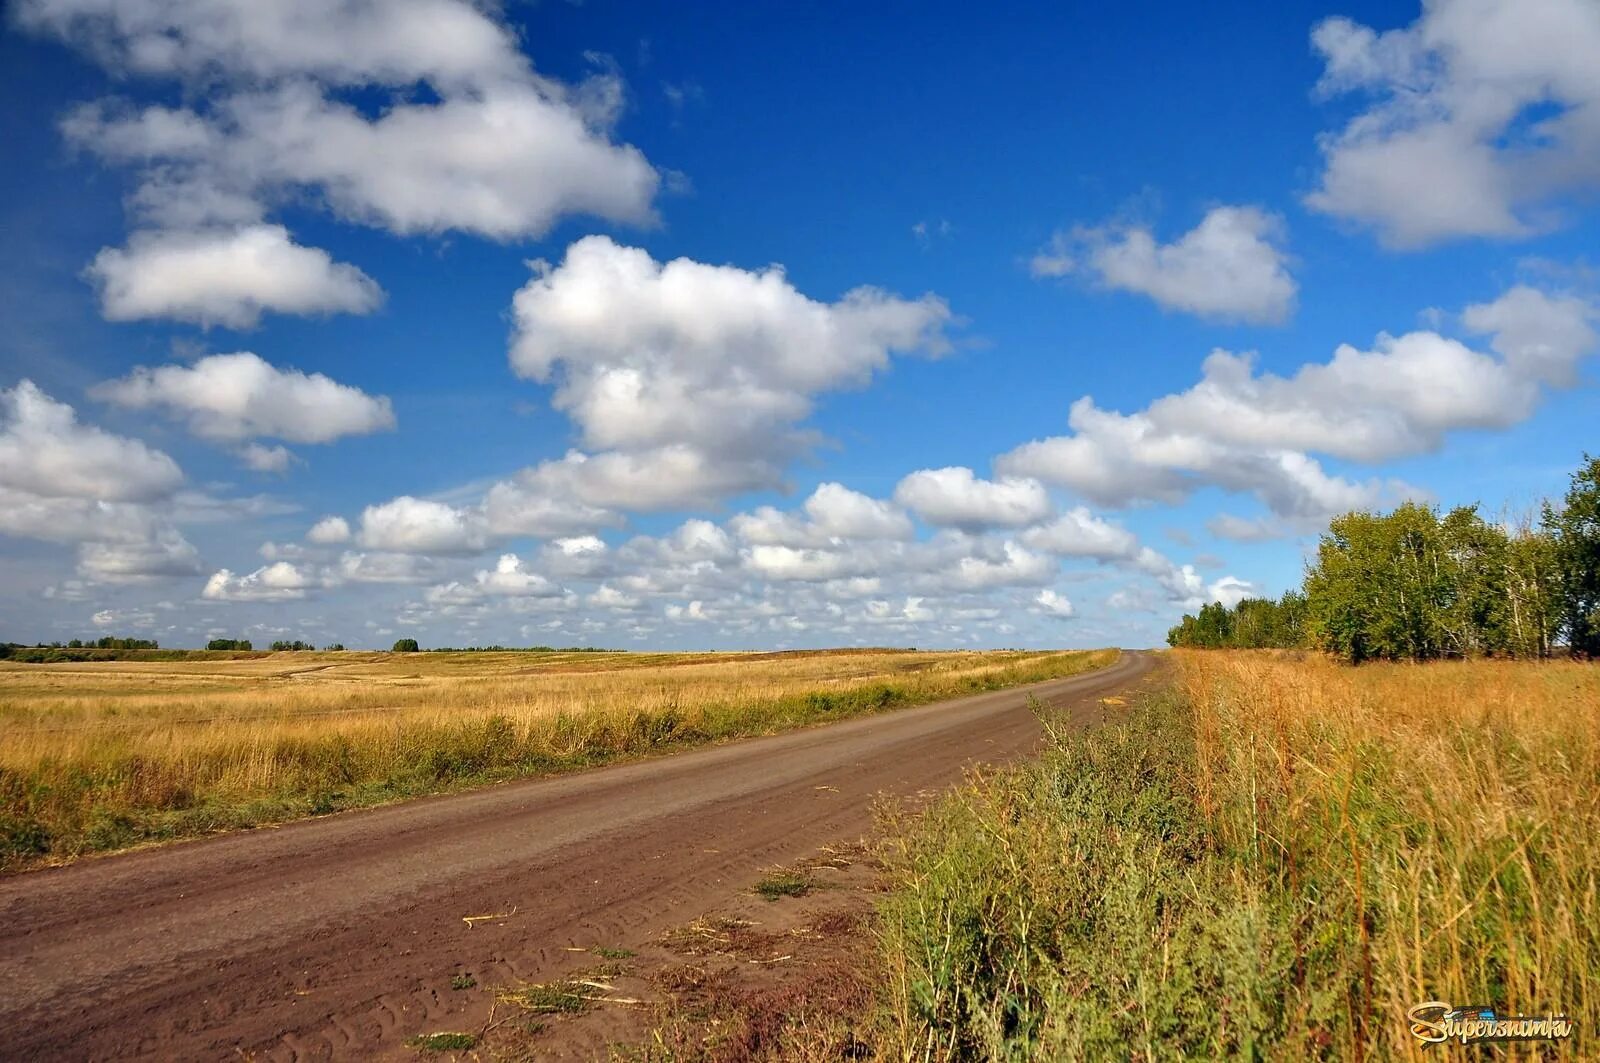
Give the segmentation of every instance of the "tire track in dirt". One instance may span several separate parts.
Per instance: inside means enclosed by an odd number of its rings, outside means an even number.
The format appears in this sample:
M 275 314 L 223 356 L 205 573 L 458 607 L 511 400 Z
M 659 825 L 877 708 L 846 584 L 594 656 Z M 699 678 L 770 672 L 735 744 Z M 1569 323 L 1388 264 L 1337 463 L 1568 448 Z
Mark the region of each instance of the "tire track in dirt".
M 282 1060 L 415 1057 L 404 1039 L 433 1029 L 477 1029 L 489 1015 L 489 994 L 450 992 L 451 976 L 468 971 L 485 987 L 558 977 L 583 963 L 571 950 L 646 940 L 748 885 L 762 867 L 797 859 L 825 842 L 866 833 L 877 794 L 908 796 L 949 785 L 972 762 L 1002 760 L 1033 749 L 1041 733 L 1025 702 L 1030 694 L 1091 720 L 1102 698 L 1131 688 L 1155 666 L 1150 654 L 1128 653 L 1110 667 L 1090 674 L 580 773 L 527 781 L 95 860 L 0 880 L 0 1058 L 39 1059 L 165 1058 Z M 504 917 L 467 923 L 464 917 L 499 914 Z

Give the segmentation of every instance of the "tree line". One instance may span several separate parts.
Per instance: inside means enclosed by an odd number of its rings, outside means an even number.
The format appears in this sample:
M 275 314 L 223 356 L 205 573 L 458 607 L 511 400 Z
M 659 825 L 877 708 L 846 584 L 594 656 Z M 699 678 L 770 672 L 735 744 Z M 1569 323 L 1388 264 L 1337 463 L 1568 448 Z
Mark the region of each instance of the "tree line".
M 159 650 L 156 640 L 116 637 L 103 637 L 92 640 L 79 639 L 31 644 L 0 642 L 0 659 L 9 659 L 26 663 L 49 663 L 107 658 L 93 656 L 83 651 L 102 651 Z M 434 652 L 518 652 L 607 653 L 620 651 L 594 647 L 560 647 L 544 646 L 514 647 L 497 645 L 456 648 L 443 647 L 423 649 L 414 638 L 401 638 L 394 643 L 392 653 Z M 252 640 L 217 637 L 209 640 L 204 648 L 210 651 L 254 652 Z M 267 648 L 275 652 L 315 651 L 318 647 L 310 641 L 296 640 L 274 640 Z M 344 643 L 334 642 L 321 647 L 324 652 L 346 651 Z M 180 655 L 192 651 L 169 651 Z
M 1544 658 L 1561 653 L 1600 658 L 1600 459 L 1586 456 L 1559 505 L 1545 501 L 1536 517 L 1511 526 L 1485 521 L 1472 505 L 1444 512 L 1411 502 L 1385 514 L 1353 512 L 1332 520 L 1300 587 L 1276 599 L 1245 599 L 1232 608 L 1214 602 L 1183 618 L 1167 635 L 1170 645 L 1206 648 L 1316 648 L 1351 661 L 1493 656 Z
M 430 647 L 425 652 L 460 653 L 483 652 L 512 653 L 608 653 L 625 652 L 606 648 L 585 646 L 559 647 L 540 645 L 521 647 L 496 645 L 460 647 Z M 405 640 L 412 642 L 412 652 L 416 652 L 414 640 Z
M 216 651 L 250 651 L 254 648 L 251 640 L 243 639 L 213 638 L 207 644 L 206 649 Z M 274 652 L 297 651 L 313 651 L 318 649 L 313 643 L 299 640 L 276 640 L 269 645 L 269 649 Z M 343 651 L 346 647 L 341 643 L 332 643 L 323 647 L 324 651 Z
M 72 639 L 66 642 L 56 641 L 48 643 L 41 642 L 30 645 L 18 643 L 0 643 L 0 659 L 9 659 L 27 663 L 47 661 L 81 661 L 89 658 L 84 654 L 70 652 L 84 650 L 159 650 L 158 641 L 126 637 L 105 636 L 95 639 Z

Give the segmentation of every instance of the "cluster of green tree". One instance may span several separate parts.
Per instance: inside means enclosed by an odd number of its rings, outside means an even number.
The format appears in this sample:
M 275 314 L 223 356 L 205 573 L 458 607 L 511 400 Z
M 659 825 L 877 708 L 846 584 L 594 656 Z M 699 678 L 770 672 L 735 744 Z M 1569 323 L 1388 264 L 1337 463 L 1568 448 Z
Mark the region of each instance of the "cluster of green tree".
M 1563 650 L 1575 656 L 1600 657 L 1600 458 L 1585 458 L 1560 506 L 1544 503 L 1539 519 L 1514 528 L 1486 522 L 1471 505 L 1444 513 L 1410 502 L 1387 514 L 1352 512 L 1330 522 L 1299 592 L 1291 591 L 1278 600 L 1246 599 L 1231 609 L 1213 602 L 1168 631 L 1169 645 L 1209 648 L 1310 647 L 1328 650 L 1350 661 L 1479 656 L 1547 657 Z
M 159 649 L 158 641 L 107 636 L 92 640 L 74 639 L 66 642 L 56 641 L 47 643 L 41 642 L 31 645 L 16 643 L 0 643 L 0 659 L 10 659 L 25 663 L 34 663 L 64 661 L 80 661 L 92 659 L 94 655 L 81 651 L 109 651 L 154 650 Z
M 7 659 L 16 663 L 39 664 L 126 660 L 161 661 L 186 659 L 196 651 L 178 649 L 140 648 L 101 648 L 86 644 L 74 647 L 67 643 L 31 645 L 14 643 L 0 643 L 0 659 Z
M 456 653 L 479 652 L 560 653 L 604 653 L 625 652 L 599 647 L 566 647 L 540 646 L 517 647 L 496 645 L 454 648 L 450 647 L 431 648 L 426 652 L 447 652 Z
M 66 644 L 70 648 L 88 648 L 130 650 L 151 650 L 160 648 L 158 642 L 154 640 L 106 636 L 93 640 L 71 640 Z
M 278 640 L 271 643 L 269 647 L 273 652 L 292 651 L 310 651 L 316 648 L 313 644 L 297 640 L 292 641 L 284 640 Z
M 10 643 L 5 645 L 13 649 L 101 649 L 124 650 L 152 650 L 160 648 L 158 642 L 154 640 L 106 636 L 91 640 L 75 639 L 66 642 L 56 641 L 47 643 L 41 642 L 28 646 L 24 644 Z
M 253 649 L 251 641 L 246 639 L 236 639 L 214 638 L 207 643 L 206 649 L 216 651 L 249 651 Z
M 1185 615 L 1180 623 L 1168 632 L 1168 641 L 1170 645 L 1206 648 L 1287 648 L 1304 646 L 1307 642 L 1307 603 L 1305 595 L 1297 591 L 1289 591 L 1280 599 L 1246 598 L 1230 609 L 1217 601 L 1203 606 L 1197 615 Z

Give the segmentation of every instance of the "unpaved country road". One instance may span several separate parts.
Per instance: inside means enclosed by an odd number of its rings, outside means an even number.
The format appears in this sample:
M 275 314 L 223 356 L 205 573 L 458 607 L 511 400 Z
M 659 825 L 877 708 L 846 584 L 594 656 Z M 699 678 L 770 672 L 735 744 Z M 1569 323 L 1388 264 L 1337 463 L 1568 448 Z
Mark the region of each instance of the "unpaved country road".
M 1029 693 L 1089 721 L 1101 698 L 1129 690 L 1156 665 L 1153 654 L 1124 653 L 1117 663 L 1090 674 L 637 762 L 149 850 L 0 879 L 0 1059 L 151 1058 L 187 1060 L 415 1058 L 403 1041 L 422 1031 L 479 1028 L 487 1015 L 488 994 L 450 992 L 451 974 L 470 970 L 484 986 L 557 977 L 573 968 L 571 946 L 628 946 L 686 921 L 756 880 L 762 868 L 811 853 L 822 844 L 867 833 L 876 794 L 910 795 L 951 784 L 974 761 L 1004 759 L 1032 749 L 1041 733 L 1025 702 Z M 463 917 L 503 913 L 505 917 L 468 924 Z

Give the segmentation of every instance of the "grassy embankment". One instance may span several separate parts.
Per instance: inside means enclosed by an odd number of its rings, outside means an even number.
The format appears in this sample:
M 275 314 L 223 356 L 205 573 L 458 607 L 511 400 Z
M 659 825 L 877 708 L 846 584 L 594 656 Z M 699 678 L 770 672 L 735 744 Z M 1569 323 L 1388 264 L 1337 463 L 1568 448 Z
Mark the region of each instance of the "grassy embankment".
M 582 767 L 660 750 L 777 730 L 1084 671 L 1114 660 L 1115 651 L 1064 653 L 946 653 L 874 651 L 796 654 L 378 653 L 285 653 L 234 660 L 127 661 L 42 665 L 0 663 L 0 869 L 14 869 L 85 853 L 305 816 L 515 777 Z
M 886 1007 L 877 1059 L 1427 1058 L 1405 1029 L 1405 1009 L 1431 999 L 1531 1015 L 1563 1010 L 1580 1025 L 1562 1058 L 1589 1057 L 1600 1047 L 1600 668 L 1586 664 L 1489 662 L 1349 667 L 1262 653 L 1178 651 L 1174 690 L 1146 700 L 1120 725 L 1062 737 L 1040 762 L 987 775 L 917 818 L 896 824 L 881 934 Z M 1494 1050 L 1495 1058 L 1546 1058 L 1554 1049 L 1526 1045 Z

